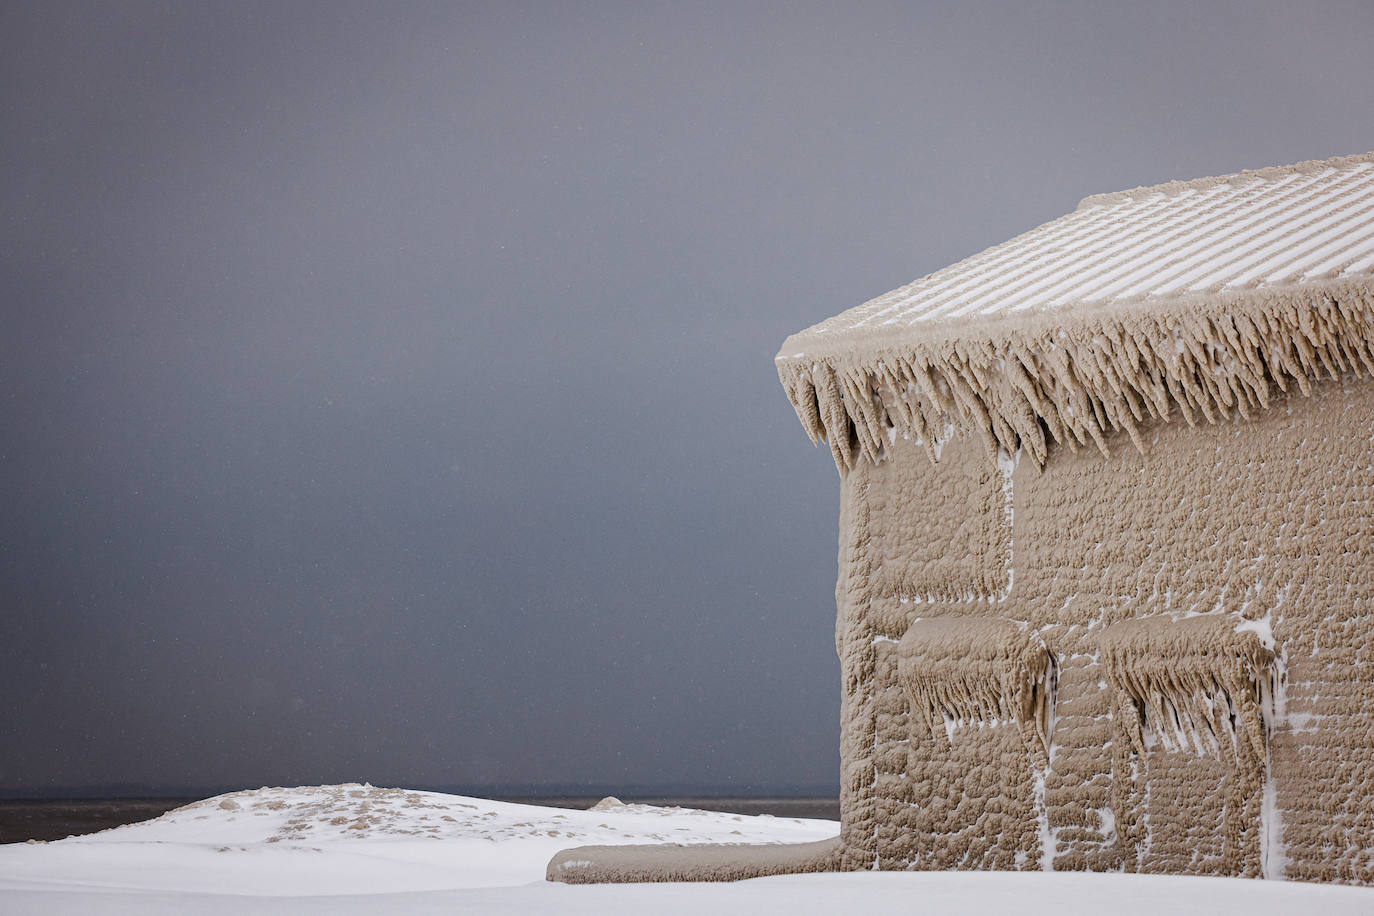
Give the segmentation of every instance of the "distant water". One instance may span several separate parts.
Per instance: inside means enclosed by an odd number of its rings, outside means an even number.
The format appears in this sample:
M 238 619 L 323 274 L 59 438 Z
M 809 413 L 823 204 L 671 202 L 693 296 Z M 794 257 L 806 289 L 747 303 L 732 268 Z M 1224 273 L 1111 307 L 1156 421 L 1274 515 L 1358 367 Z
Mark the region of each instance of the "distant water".
M 124 824 L 155 818 L 166 811 L 198 800 L 193 798 L 143 798 L 137 799 L 27 800 L 0 801 L 0 843 L 23 842 L 27 840 L 56 840 L 69 836 L 96 832 Z
M 55 840 L 155 818 L 168 810 L 200 800 L 196 798 L 143 798 L 133 799 L 29 800 L 0 801 L 0 844 L 40 840 Z M 683 797 L 651 796 L 624 796 L 622 802 L 706 809 L 748 815 L 768 814 L 777 817 L 839 819 L 839 801 L 833 798 Z M 601 800 L 600 796 L 562 796 L 558 797 L 506 797 L 498 800 L 556 807 L 585 809 Z

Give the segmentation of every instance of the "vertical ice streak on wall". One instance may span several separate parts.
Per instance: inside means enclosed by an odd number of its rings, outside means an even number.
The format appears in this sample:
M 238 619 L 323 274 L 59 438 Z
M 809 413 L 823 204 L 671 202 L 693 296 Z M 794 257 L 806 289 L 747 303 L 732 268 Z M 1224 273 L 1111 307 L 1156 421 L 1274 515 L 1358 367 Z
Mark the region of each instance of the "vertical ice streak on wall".
M 1266 772 L 1262 810 L 1262 876 L 1274 880 L 1284 880 L 1286 876 L 1287 856 L 1283 837 L 1284 827 L 1281 810 L 1277 800 L 1277 787 L 1272 772 Z
M 1266 758 L 1260 818 L 1261 852 L 1261 870 L 1264 879 L 1285 880 L 1287 867 L 1287 852 L 1282 811 L 1278 801 L 1277 784 L 1272 760 Z M 1259 681 L 1263 695 L 1261 703 L 1268 736 L 1272 736 L 1273 730 L 1285 724 L 1287 719 L 1287 654 L 1286 650 L 1276 652 L 1273 657 L 1273 677 Z M 1236 629 L 1253 631 L 1264 645 L 1272 651 L 1275 647 L 1271 620 L 1272 614 L 1261 621 L 1245 621 Z
M 996 464 L 1004 500 L 1004 509 L 1006 528 L 1006 583 L 1004 588 L 995 600 L 999 602 L 1005 601 L 1011 594 L 1015 577 L 1014 554 L 1014 473 L 1021 456 L 1021 449 L 1011 452 L 1004 448 L 998 448 Z
M 1053 871 L 1055 858 L 1058 852 L 1057 829 L 1051 825 L 1046 794 L 1047 781 L 1053 766 L 1056 747 L 1054 739 L 1057 715 L 1058 691 L 1057 659 L 1046 651 L 1051 663 L 1045 683 L 1045 721 L 1044 726 L 1045 754 L 1043 760 L 1037 760 L 1037 771 L 1035 777 L 1033 805 L 1034 805 L 1040 849 L 1039 865 L 1042 871 Z
M 1037 773 L 1035 780 L 1033 802 L 1036 812 L 1037 830 L 1040 846 L 1039 866 L 1041 871 L 1053 871 L 1057 847 L 1054 828 L 1050 825 L 1048 808 L 1046 801 L 1046 774 L 1048 767 Z

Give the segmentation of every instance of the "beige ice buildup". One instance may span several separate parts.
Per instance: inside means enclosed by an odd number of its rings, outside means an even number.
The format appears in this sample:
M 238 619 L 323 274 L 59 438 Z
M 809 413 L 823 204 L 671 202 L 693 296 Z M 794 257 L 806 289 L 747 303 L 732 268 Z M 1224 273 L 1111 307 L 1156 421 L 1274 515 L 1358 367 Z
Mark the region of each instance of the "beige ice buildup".
M 812 847 L 584 848 L 561 853 L 548 875 L 562 881 L 722 879 L 817 869 L 1062 869 L 1243 876 L 1374 884 L 1374 372 L 1374 153 L 1089 197 L 1072 213 L 789 337 L 776 360 L 780 379 L 806 431 L 833 451 L 842 486 L 836 641 L 842 667 L 841 837 Z

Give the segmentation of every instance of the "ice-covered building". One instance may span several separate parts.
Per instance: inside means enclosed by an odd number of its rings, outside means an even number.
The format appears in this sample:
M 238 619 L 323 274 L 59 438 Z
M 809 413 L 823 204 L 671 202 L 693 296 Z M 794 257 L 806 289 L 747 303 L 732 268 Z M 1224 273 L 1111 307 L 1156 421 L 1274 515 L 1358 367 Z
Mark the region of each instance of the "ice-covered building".
M 842 831 L 837 848 L 814 849 L 775 869 L 1079 869 L 1244 875 L 1374 884 L 1374 383 L 1374 153 L 1089 197 L 1072 213 L 789 337 L 776 360 L 780 378 L 807 432 L 831 448 L 842 479 L 837 644 L 842 664 Z M 588 879 L 618 874 L 584 855 Z M 699 866 L 701 876 L 736 877 L 726 866 Z M 625 864 L 625 878 L 653 871 Z

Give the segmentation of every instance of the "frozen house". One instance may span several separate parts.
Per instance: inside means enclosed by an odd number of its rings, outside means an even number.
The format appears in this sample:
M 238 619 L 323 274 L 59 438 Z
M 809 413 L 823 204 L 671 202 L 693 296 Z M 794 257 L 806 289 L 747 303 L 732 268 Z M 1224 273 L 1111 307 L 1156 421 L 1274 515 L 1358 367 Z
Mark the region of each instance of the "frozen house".
M 1072 213 L 791 336 L 776 357 L 780 379 L 808 434 L 832 450 L 842 487 L 836 636 L 842 668 L 841 835 L 836 844 L 807 848 L 573 850 L 549 866 L 561 881 L 734 876 L 806 869 L 1091 869 L 1374 883 L 1374 194 L 1374 153 L 1088 197 Z

